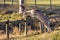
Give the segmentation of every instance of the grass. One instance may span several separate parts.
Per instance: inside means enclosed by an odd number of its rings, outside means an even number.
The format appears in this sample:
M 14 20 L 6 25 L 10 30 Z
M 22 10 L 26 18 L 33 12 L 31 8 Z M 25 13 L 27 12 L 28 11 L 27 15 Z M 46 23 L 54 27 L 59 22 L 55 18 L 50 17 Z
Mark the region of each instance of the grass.
M 48 0 L 36 0 L 37 7 L 41 8 L 40 7 L 50 8 L 50 1 Z M 52 0 L 52 4 L 53 8 L 59 8 L 60 6 L 60 0 Z M 27 6 L 35 6 L 35 4 L 34 0 L 27 0 L 25 1 Z
M 50 4 L 50 1 L 48 0 L 43 1 L 41 0 L 36 0 L 37 5 L 38 4 Z M 55 5 L 60 4 L 60 0 L 52 0 L 52 4 Z M 27 0 L 26 3 L 29 4 L 34 4 L 35 2 L 30 0 L 31 1 Z
M 11 0 L 5 0 L 7 2 L 11 2 Z M 15 2 L 20 1 L 18 0 L 12 0 Z M 4 0 L 0 0 L 0 2 L 3 2 Z
M 58 31 L 54 31 L 50 33 L 46 33 L 37 35 L 25 37 L 26 38 L 21 38 L 21 40 L 60 40 L 60 30 Z M 1 22 L 5 21 L 9 19 L 11 21 L 17 20 L 21 20 L 22 19 L 22 15 L 18 13 L 15 14 L 15 13 L 11 14 L 6 14 L 4 15 L 0 14 L 0 22 Z M 37 1 L 37 4 L 41 4 L 48 5 L 50 4 L 49 1 L 39 1 L 41 0 Z M 55 1 L 51 4 L 60 6 L 60 1 Z M 30 1 L 32 0 L 28 1 L 27 2 L 26 4 L 28 5 L 31 5 L 35 3 Z M 6 4 L 11 4 L 11 2 L 6 2 Z M 2 3 L 3 5 L 3 2 L 0 1 L 0 5 Z M 14 3 L 15 5 L 15 2 Z
M 36 0 L 37 5 L 38 4 L 42 4 L 49 5 L 50 4 L 50 0 Z M 35 0 L 25 0 L 25 2 L 27 5 L 31 4 L 35 4 Z M 60 0 L 52 0 L 52 4 L 55 5 L 60 5 Z M 11 4 L 11 1 L 10 0 L 6 0 L 6 4 Z M 14 4 L 18 2 L 20 0 L 13 0 L 14 2 Z M 0 3 L 3 3 L 3 0 L 0 0 Z
M 50 8 L 49 4 L 50 6 L 50 0 L 36 0 L 37 7 L 41 7 Z M 60 0 L 52 0 L 53 9 L 54 8 L 59 8 L 60 6 Z M 35 0 L 25 0 L 25 5 L 28 6 L 35 6 Z M 12 4 L 12 2 L 10 0 L 6 0 L 6 4 Z M 19 4 L 19 0 L 14 0 L 13 4 Z M 4 4 L 4 2 L 0 0 L 0 4 Z
M 22 40 L 60 40 L 60 30 L 58 31 L 54 31 L 50 33 L 45 33 L 37 35 L 31 36 L 26 37 L 21 39 Z
M 12 2 L 5 2 L 5 4 L 12 4 Z M 13 4 L 18 4 L 18 2 L 13 2 Z M 4 4 L 4 2 L 0 2 L 0 4 Z
M 21 20 L 22 19 L 22 15 L 18 13 L 15 14 L 15 13 L 11 14 L 6 14 L 4 15 L 0 14 L 0 22 L 7 21 L 9 18 L 10 21 Z

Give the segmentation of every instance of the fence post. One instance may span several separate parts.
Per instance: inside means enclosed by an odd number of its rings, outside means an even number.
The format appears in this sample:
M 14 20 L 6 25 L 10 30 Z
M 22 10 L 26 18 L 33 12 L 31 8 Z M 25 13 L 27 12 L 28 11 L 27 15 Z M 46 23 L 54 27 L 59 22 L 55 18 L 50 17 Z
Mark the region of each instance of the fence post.
M 39 22 L 40 30 L 40 34 L 41 32 L 41 22 Z
M 44 31 L 44 25 L 41 21 L 41 29 L 43 33 Z
M 35 9 L 37 5 L 37 0 L 35 0 Z
M 6 25 L 6 30 L 7 40 L 9 40 L 9 20 L 7 20 Z
M 25 21 L 25 29 L 24 36 L 27 36 L 27 26 Z
M 50 8 L 52 11 L 52 0 L 50 0 Z
M 21 27 L 21 23 L 19 23 L 19 33 L 21 30 L 20 29 Z

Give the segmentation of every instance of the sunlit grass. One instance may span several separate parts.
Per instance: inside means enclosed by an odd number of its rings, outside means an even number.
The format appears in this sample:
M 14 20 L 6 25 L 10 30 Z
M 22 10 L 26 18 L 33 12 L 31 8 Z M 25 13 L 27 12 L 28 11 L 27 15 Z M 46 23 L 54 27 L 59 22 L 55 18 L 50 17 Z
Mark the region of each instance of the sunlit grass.
M 5 4 L 12 4 L 12 2 L 5 2 Z M 18 4 L 18 2 L 13 2 L 13 4 Z M 4 2 L 0 2 L 0 4 L 4 4 Z
M 38 5 L 39 4 L 50 5 L 50 1 L 37 1 L 36 4 Z M 56 5 L 59 6 L 60 5 L 60 1 L 52 1 L 52 5 Z M 35 2 L 28 2 L 30 1 L 26 2 L 27 6 L 29 4 L 35 4 Z
M 0 22 L 7 21 L 9 19 L 11 21 L 21 20 L 22 19 L 22 15 L 18 13 L 15 14 L 15 13 L 11 14 L 6 14 L 4 15 L 0 14 Z
M 26 37 L 21 39 L 22 40 L 60 40 L 60 31 L 54 31 L 50 33 L 45 33 L 37 35 L 31 36 Z

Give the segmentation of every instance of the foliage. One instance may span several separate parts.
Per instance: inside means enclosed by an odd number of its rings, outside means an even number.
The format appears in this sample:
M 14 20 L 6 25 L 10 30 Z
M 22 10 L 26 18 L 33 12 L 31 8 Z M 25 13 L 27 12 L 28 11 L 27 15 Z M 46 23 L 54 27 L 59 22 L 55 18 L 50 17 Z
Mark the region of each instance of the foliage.
M 10 21 L 21 20 L 22 19 L 22 15 L 18 13 L 14 14 L 16 13 L 11 13 L 13 14 L 6 14 L 4 15 L 0 14 L 0 22 L 1 22 L 5 21 L 9 19 Z

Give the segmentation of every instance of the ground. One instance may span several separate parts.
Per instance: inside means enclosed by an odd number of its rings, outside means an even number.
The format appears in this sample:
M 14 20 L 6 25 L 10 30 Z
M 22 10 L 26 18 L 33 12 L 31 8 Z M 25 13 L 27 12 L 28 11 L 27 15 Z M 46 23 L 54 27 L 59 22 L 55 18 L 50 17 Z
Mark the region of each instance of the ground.
M 46 33 L 48 32 L 44 33 L 35 35 L 32 35 L 25 37 L 18 38 L 20 37 L 15 38 L 15 40 L 60 40 L 60 30 L 57 30 L 53 31 L 50 33 Z M 14 35 L 17 36 L 19 35 Z M 2 35 L 1 38 L 3 37 Z M 11 36 L 11 35 L 10 34 L 10 36 Z M 20 34 L 20 36 L 21 36 L 21 35 Z

